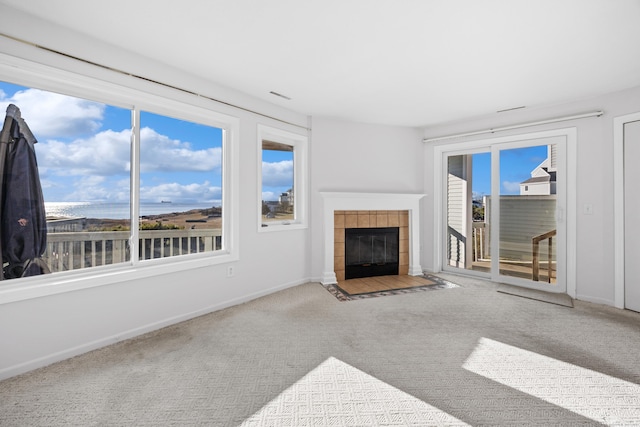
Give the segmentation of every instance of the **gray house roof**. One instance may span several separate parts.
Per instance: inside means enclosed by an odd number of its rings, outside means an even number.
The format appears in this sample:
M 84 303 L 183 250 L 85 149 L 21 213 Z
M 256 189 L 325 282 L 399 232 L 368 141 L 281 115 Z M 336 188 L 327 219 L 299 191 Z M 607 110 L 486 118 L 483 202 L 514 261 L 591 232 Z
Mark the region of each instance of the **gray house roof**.
M 534 177 L 526 180 L 521 183 L 522 184 L 538 183 L 543 182 L 549 182 L 551 177 L 549 176 L 545 176 L 541 177 Z
M 548 176 L 534 177 L 528 179 L 520 183 L 523 184 L 537 183 L 546 182 L 556 182 L 556 172 L 554 171 L 548 172 L 545 167 L 544 170 L 549 174 Z

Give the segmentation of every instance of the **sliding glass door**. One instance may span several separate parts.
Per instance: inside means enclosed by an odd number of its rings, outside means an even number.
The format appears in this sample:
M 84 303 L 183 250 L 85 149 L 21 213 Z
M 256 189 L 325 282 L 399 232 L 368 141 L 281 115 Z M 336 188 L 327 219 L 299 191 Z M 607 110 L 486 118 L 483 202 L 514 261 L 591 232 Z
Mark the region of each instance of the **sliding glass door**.
M 446 244 L 445 265 L 452 268 L 486 272 L 490 272 L 490 227 L 486 220 L 491 191 L 491 152 L 482 150 L 474 153 L 452 154 L 447 157 L 446 200 Z
M 446 173 L 444 193 L 445 217 L 443 269 L 486 277 L 498 282 L 564 293 L 566 286 L 564 275 L 566 231 L 563 215 L 566 196 L 566 145 L 564 136 L 514 141 L 503 140 L 488 145 L 444 153 Z

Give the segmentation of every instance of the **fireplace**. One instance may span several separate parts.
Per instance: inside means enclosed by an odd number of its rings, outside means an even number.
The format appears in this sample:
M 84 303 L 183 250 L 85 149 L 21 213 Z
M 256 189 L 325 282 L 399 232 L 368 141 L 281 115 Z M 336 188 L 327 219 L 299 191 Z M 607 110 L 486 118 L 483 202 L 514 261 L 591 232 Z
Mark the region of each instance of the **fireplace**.
M 375 276 L 380 275 L 405 275 L 409 273 L 409 253 L 410 249 L 409 238 L 409 210 L 368 210 L 348 211 L 336 210 L 333 215 L 334 221 L 334 270 L 337 281 L 342 281 L 350 278 Z M 379 254 L 373 261 L 365 259 L 369 256 L 365 253 L 359 256 L 363 258 L 359 260 L 350 255 L 351 260 L 347 261 L 348 246 L 347 241 L 347 234 L 358 236 L 367 243 L 372 244 L 379 249 L 385 244 L 382 240 L 386 240 L 388 246 L 392 249 L 397 250 L 397 269 L 384 270 L 394 268 L 388 265 L 383 266 Z M 388 230 L 397 230 L 397 244 L 392 244 Z M 373 241 L 366 241 L 365 233 L 382 236 Z M 360 265 L 347 268 L 347 264 Z M 351 244 L 351 249 L 355 251 L 355 244 Z M 359 248 L 366 251 L 365 244 Z M 375 264 L 374 266 L 362 264 Z
M 398 227 L 399 250 L 398 261 L 398 274 L 417 276 L 424 274 L 420 265 L 420 201 L 425 194 L 386 193 L 320 192 L 323 199 L 324 233 L 324 264 L 321 283 L 326 284 L 334 284 L 345 279 L 345 243 L 346 229 L 353 228 L 375 228 Z
M 399 227 L 379 227 L 375 228 L 351 228 L 345 229 L 345 279 L 390 275 L 398 275 L 399 269 Z

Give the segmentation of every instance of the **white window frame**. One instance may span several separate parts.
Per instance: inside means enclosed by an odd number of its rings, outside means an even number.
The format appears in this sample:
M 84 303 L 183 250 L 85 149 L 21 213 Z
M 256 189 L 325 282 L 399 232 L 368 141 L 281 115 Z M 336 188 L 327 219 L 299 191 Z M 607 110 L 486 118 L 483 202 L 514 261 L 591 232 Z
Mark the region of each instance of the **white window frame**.
M 257 157 L 258 161 L 257 170 L 257 227 L 259 232 L 268 232 L 298 229 L 303 229 L 308 227 L 307 210 L 307 201 L 308 191 L 307 187 L 308 165 L 307 146 L 308 148 L 308 137 L 303 135 L 273 127 L 259 124 L 257 128 Z M 290 221 L 277 221 L 269 222 L 267 226 L 263 226 L 262 215 L 262 161 L 263 141 L 267 140 L 291 146 L 293 147 L 294 177 L 293 191 L 294 195 L 294 220 Z
M 20 85 L 64 94 L 129 109 L 136 115 L 136 111 L 142 110 L 212 126 L 223 129 L 223 156 L 222 160 L 223 212 L 222 250 L 209 252 L 141 261 L 134 250 L 129 262 L 0 282 L 0 305 L 45 296 L 167 274 L 192 269 L 233 262 L 239 260 L 239 225 L 237 220 L 239 209 L 239 137 L 240 119 L 215 111 L 216 104 L 208 100 L 165 88 L 150 82 L 142 82 L 94 67 L 82 74 L 0 53 L 0 80 Z M 139 197 L 139 122 L 132 122 L 132 164 L 130 189 L 132 200 Z M 136 203 L 132 203 L 133 218 L 137 217 Z M 137 239 L 137 228 L 133 226 L 132 239 Z M 94 78 L 88 74 L 100 75 Z

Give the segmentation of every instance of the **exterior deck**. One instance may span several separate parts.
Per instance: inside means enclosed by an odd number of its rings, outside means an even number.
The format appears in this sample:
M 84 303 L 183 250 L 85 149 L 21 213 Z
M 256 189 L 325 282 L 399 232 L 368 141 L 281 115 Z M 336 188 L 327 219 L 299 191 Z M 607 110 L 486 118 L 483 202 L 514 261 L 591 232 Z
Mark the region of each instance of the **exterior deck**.
M 42 258 L 48 265 L 51 272 L 58 272 L 128 262 L 131 256 L 129 231 L 82 231 L 78 232 L 59 232 L 49 233 L 47 237 L 47 249 Z M 139 232 L 139 244 L 138 251 L 140 260 L 145 260 L 218 250 L 222 248 L 222 229 L 185 229 L 183 230 L 145 230 Z

